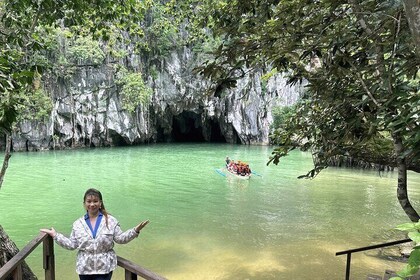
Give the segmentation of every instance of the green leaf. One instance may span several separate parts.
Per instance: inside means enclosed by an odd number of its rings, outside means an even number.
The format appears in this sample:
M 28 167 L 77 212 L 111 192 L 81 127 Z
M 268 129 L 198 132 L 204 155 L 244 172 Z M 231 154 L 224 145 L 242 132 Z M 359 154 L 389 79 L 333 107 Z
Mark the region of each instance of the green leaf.
M 420 250 L 418 249 L 414 249 L 411 253 L 408 262 L 408 264 L 414 267 L 417 267 L 417 271 L 419 269 L 420 263 Z
M 412 231 L 414 232 L 409 232 L 408 235 L 408 237 L 416 243 L 418 243 L 416 244 L 420 243 L 420 232 L 416 231 Z
M 410 265 L 411 264 L 407 264 L 403 269 L 397 272 L 397 274 L 401 277 L 405 278 L 413 276 L 419 269 L 419 267 Z

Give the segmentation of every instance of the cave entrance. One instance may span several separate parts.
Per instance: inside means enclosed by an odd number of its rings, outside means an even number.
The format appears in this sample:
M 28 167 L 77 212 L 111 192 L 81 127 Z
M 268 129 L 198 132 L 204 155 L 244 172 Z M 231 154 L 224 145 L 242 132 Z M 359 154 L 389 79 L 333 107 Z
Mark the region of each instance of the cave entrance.
M 120 134 L 113 130 L 109 129 L 108 132 L 108 137 L 111 139 L 112 145 L 117 146 L 126 146 L 130 145 L 128 143 Z
M 202 123 L 201 115 L 190 111 L 185 111 L 180 114 L 173 117 L 172 122 L 172 131 L 170 136 L 171 142 L 203 142 L 222 143 L 226 143 L 226 139 L 222 133 L 220 125 L 217 121 L 213 119 L 207 120 L 205 124 Z
M 219 123 L 213 120 L 210 120 L 209 124 L 210 126 L 210 142 L 225 143 L 226 143 L 226 139 L 223 135 L 221 131 Z
M 185 111 L 180 114 L 173 117 L 172 129 L 172 133 L 171 137 L 174 142 L 204 142 L 205 140 L 202 130 L 202 124 L 200 115 L 189 111 Z

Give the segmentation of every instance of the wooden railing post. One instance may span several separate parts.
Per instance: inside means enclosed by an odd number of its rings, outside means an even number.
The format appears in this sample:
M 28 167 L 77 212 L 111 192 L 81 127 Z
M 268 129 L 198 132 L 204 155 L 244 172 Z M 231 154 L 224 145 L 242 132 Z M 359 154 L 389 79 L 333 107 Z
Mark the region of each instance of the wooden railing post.
M 27 256 L 42 242 L 45 237 L 46 233 L 41 233 L 14 256 L 5 264 L 0 269 L 0 280 L 6 280 L 9 275 L 13 275 L 14 279 L 22 279 L 23 275 L 22 268 L 22 264 Z
M 347 255 L 346 270 L 346 274 L 345 279 L 348 280 L 350 279 L 350 275 L 351 259 L 351 253 L 348 253 Z
M 22 280 L 23 274 L 22 269 L 22 265 L 20 264 L 18 264 L 15 269 L 14 269 L 12 274 L 13 276 L 13 280 Z
M 43 266 L 45 273 L 45 280 L 55 280 L 55 265 L 54 246 L 54 242 L 52 238 L 53 237 L 48 236 L 44 239 L 43 244 Z
M 125 270 L 125 280 L 137 280 L 137 275 L 126 269 Z

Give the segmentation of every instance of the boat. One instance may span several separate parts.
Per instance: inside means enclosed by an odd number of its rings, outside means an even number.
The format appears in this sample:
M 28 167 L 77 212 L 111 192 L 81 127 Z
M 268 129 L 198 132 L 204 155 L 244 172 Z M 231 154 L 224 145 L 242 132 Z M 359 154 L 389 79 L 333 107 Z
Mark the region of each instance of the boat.
M 250 179 L 251 175 L 251 173 L 245 174 L 239 174 L 236 172 L 228 168 L 226 168 L 227 172 L 226 173 L 232 176 L 237 178 L 246 180 Z
M 247 163 L 240 161 L 236 161 L 230 160 L 227 156 L 226 161 L 226 167 L 227 173 L 237 178 L 242 179 L 249 179 L 251 176 L 252 172 Z

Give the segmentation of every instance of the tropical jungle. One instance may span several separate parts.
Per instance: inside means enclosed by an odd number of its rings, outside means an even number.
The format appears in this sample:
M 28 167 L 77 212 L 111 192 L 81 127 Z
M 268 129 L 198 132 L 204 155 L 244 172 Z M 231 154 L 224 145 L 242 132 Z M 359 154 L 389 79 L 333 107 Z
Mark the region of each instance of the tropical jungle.
M 112 181 L 107 175 L 122 169 L 128 177 L 113 176 L 127 193 L 141 191 L 131 185 L 143 182 L 147 187 L 144 195 L 159 209 L 159 202 L 152 197 L 159 181 L 163 187 L 173 181 L 177 188 L 162 188 L 159 197 L 173 198 L 181 212 L 187 215 L 197 202 L 211 194 L 209 187 L 220 188 L 224 195 L 218 201 L 228 200 L 231 204 L 229 211 L 215 202 L 203 201 L 204 216 L 195 217 L 197 227 L 201 217 L 220 230 L 229 226 L 214 217 L 226 214 L 232 218 L 245 209 L 252 209 L 268 223 L 261 227 L 262 236 L 253 231 L 229 242 L 251 240 L 253 246 L 281 236 L 282 229 L 301 230 L 305 223 L 297 225 L 298 216 L 284 217 L 278 214 L 295 208 L 292 198 L 311 199 L 311 207 L 301 212 L 312 212 L 333 197 L 303 189 L 283 201 L 283 194 L 321 182 L 316 187 L 340 196 L 330 184 L 342 176 L 356 179 L 350 190 L 359 183 L 370 200 L 361 218 L 375 206 L 372 193 L 386 196 L 373 178 L 390 180 L 395 205 L 388 208 L 402 213 L 390 227 L 410 240 L 409 251 L 393 274 L 394 279 L 407 279 L 417 274 L 420 267 L 418 196 L 420 165 L 420 2 L 415 0 L 363 1 L 251 0 L 247 1 L 199 0 L 138 1 L 28 0 L 0 0 L 0 144 L 3 160 L 0 176 L 0 199 L 10 212 L 15 205 L 23 213 L 28 202 L 18 198 L 26 183 L 20 182 L 30 173 L 38 189 L 29 191 L 50 201 L 65 193 L 49 189 L 49 185 L 73 181 L 66 189 L 71 197 L 80 195 L 81 184 L 100 182 L 105 186 Z M 303 270 L 305 263 L 323 266 L 323 257 L 307 258 L 290 272 L 271 257 L 288 247 L 284 259 L 298 251 L 301 257 L 306 252 L 277 243 L 276 249 L 260 258 L 271 260 L 262 273 L 257 261 L 247 262 L 239 257 L 244 248 L 238 249 L 231 265 L 248 263 L 241 271 L 231 271 L 217 263 L 194 274 L 178 274 L 175 270 L 196 271 L 186 266 L 172 268 L 170 255 L 176 257 L 158 245 L 151 250 L 164 255 L 163 260 L 138 259 L 158 274 L 175 279 L 286 279 Z M 6 267 L 9 260 L 33 238 L 12 235 L 28 216 L 14 220 L 1 207 L 0 234 L 0 267 Z M 224 165 L 226 156 L 246 162 L 253 171 L 247 183 L 233 181 L 217 171 Z M 37 279 L 39 272 L 29 258 L 23 269 L 23 279 Z M 158 215 L 146 207 L 148 200 L 131 201 L 159 220 L 170 208 Z M 346 262 L 343 256 L 340 273 L 327 266 L 332 279 L 343 279 Z M 228 233 L 213 232 L 219 236 L 233 235 L 247 222 L 237 220 Z M 124 198 L 116 195 L 113 209 L 123 217 Z M 355 247 L 395 240 L 390 235 L 388 240 L 366 240 Z M 160 239 L 172 238 L 163 225 L 159 223 Z M 198 249 L 211 251 L 211 243 L 195 241 Z M 109 201 L 117 191 L 108 185 L 104 191 Z M 40 167 L 22 174 L 26 161 Z M 201 184 L 206 186 L 204 193 L 184 188 Z M 387 208 L 379 208 L 374 215 L 389 218 Z M 179 226 L 195 228 L 181 214 Z M 32 234 L 42 227 L 42 221 L 36 220 Z M 142 165 L 143 178 L 131 169 Z M 194 250 L 187 250 L 184 261 L 194 257 Z M 305 236 L 296 233 L 297 242 L 305 243 Z M 50 166 L 51 174 L 44 174 L 43 166 Z M 110 167 L 107 163 L 117 159 L 120 164 Z M 312 275 L 312 279 L 327 279 L 324 275 Z M 212 259 L 223 254 L 220 246 Z M 89 161 L 93 163 L 82 170 L 77 169 Z M 78 173 L 81 181 L 68 180 Z M 293 175 L 293 181 L 284 173 L 286 169 Z M 366 277 L 370 273 L 365 266 L 362 277 Z M 51 211 L 48 205 L 36 211 Z M 63 168 L 54 169 L 62 163 L 55 158 L 63 159 Z M 216 209 L 224 209 L 222 213 L 210 214 Z M 174 226 L 167 217 L 161 221 Z M 322 231 L 334 232 L 333 228 L 325 227 Z M 268 187 L 257 194 L 255 188 Z M 126 249 L 131 257 L 139 254 Z M 62 225 L 62 230 L 70 232 L 70 228 Z M 66 168 L 74 173 L 66 176 Z M 214 269 L 222 272 L 209 275 Z M 101 173 L 109 167 L 110 173 Z

